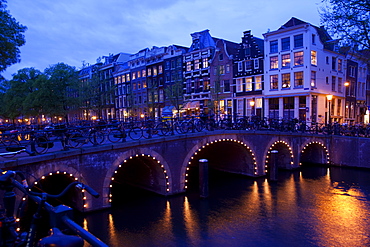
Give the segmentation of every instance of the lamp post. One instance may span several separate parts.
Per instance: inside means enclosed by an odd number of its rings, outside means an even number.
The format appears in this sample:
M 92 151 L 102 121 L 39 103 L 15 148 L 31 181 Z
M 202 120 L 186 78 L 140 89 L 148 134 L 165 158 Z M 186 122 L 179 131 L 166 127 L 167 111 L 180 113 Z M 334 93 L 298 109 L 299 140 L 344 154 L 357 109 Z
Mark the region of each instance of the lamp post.
M 344 115 L 346 120 L 348 121 L 349 115 L 349 103 L 348 96 L 350 95 L 349 92 L 350 89 L 349 88 L 350 83 L 347 80 L 344 84 L 345 88 L 345 113 Z
M 327 96 L 328 104 L 328 122 L 330 126 L 331 124 L 331 101 L 333 97 L 333 95 L 327 95 L 326 98 Z

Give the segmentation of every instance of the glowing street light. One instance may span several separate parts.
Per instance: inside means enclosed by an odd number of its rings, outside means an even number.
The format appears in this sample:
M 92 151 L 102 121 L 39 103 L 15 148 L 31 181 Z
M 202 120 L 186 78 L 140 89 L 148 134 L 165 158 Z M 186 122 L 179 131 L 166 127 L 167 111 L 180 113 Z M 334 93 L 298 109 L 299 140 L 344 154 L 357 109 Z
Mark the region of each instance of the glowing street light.
M 327 96 L 328 104 L 328 122 L 330 126 L 331 123 L 331 108 L 330 110 L 331 106 L 331 100 L 333 99 L 333 95 L 327 95 L 326 98 Z

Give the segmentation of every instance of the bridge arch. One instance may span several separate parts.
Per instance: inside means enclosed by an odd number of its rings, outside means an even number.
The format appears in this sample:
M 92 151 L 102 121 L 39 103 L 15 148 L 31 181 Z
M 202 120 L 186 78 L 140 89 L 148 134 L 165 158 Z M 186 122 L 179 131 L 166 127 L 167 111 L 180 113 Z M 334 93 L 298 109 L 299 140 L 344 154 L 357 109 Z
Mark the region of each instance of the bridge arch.
M 265 157 L 265 174 L 267 174 L 272 167 L 274 161 L 272 155 L 271 151 L 275 150 L 278 151 L 276 159 L 276 162 L 277 168 L 287 169 L 291 169 L 294 168 L 294 158 L 293 151 L 291 147 L 291 145 L 289 145 L 287 141 L 281 140 L 277 140 L 272 143 L 269 147 L 267 151 L 267 153 Z
M 302 149 L 300 155 L 300 165 L 309 163 L 312 164 L 330 164 L 330 157 L 328 149 L 323 142 L 319 141 L 310 141 L 305 144 Z
M 124 182 L 130 183 L 134 186 L 138 187 L 163 195 L 167 195 L 171 194 L 172 186 L 172 178 L 168 163 L 166 161 L 159 153 L 147 148 L 139 148 L 130 150 L 119 155 L 107 172 L 103 183 L 103 194 L 105 206 L 108 206 L 112 201 L 112 189 L 114 182 L 125 180 Z M 128 174 L 128 172 L 135 176 L 129 178 Z M 138 179 L 137 174 L 144 180 L 133 180 Z M 140 172 L 145 172 L 140 175 Z
M 83 183 L 85 183 L 81 173 L 73 168 L 69 168 L 67 173 L 66 168 L 63 165 L 58 167 L 66 169 L 58 169 L 54 171 L 50 171 L 46 173 L 44 169 L 40 169 L 40 171 L 45 173 L 42 176 L 40 173 L 38 177 L 35 176 L 32 178 L 30 188 L 39 192 L 43 192 L 45 188 L 47 188 L 45 192 L 52 194 L 59 194 L 71 183 L 79 180 Z M 92 206 L 92 202 L 93 198 L 88 192 L 87 194 L 83 188 L 79 192 L 71 188 L 63 198 L 61 198 L 63 203 L 80 211 L 85 211 L 89 210 Z
M 207 159 L 211 167 L 217 170 L 250 176 L 255 176 L 258 174 L 258 170 L 255 155 L 250 146 L 242 141 L 231 138 L 217 138 L 211 139 L 207 138 L 198 143 L 191 148 L 182 165 L 181 170 L 180 186 L 185 190 L 188 188 L 188 178 L 190 169 L 193 169 L 198 166 L 198 161 L 201 159 Z

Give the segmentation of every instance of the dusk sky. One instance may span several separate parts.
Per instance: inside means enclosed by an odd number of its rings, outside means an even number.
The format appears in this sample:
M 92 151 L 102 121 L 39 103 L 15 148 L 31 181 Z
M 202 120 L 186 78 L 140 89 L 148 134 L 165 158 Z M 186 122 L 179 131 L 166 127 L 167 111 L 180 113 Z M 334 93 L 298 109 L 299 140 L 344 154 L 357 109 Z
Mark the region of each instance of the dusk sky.
M 20 68 L 33 67 L 42 71 L 51 65 L 62 62 L 80 69 L 83 61 L 92 64 L 96 63 L 96 58 L 121 52 L 133 54 L 144 48 L 167 46 L 174 44 L 189 47 L 191 43 L 191 33 L 209 29 L 212 36 L 240 43 L 244 30 L 252 30 L 252 35 L 263 39 L 263 33 L 277 29 L 292 17 L 320 26 L 319 10 L 321 5 L 321 0 L 230 0 L 226 1 L 216 0 L 84 0 L 61 0 L 57 1 L 43 0 L 8 0 L 7 8 L 12 16 L 29 29 L 25 32 L 26 44 L 21 49 L 21 63 L 13 65 L 2 75 L 11 80 L 11 74 L 16 73 Z

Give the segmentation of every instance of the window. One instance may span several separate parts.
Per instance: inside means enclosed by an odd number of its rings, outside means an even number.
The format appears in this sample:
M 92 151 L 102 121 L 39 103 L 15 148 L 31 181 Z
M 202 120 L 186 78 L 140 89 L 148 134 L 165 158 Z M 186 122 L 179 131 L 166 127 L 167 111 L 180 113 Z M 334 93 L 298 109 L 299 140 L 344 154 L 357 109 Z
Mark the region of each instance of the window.
M 285 73 L 283 74 L 282 75 L 282 88 L 283 88 L 287 89 L 291 87 L 291 82 L 289 81 L 291 81 L 290 77 L 290 73 Z
M 271 75 L 270 78 L 270 89 L 273 90 L 277 90 L 278 88 L 278 75 Z
M 311 53 L 311 65 L 313 65 L 317 66 L 317 52 L 312 50 Z
M 286 38 L 281 39 L 282 52 L 283 51 L 291 50 L 290 49 L 290 38 L 288 37 Z
M 163 73 L 163 70 L 162 65 L 159 65 L 158 69 L 158 73 L 161 74 Z
M 259 67 L 259 59 L 255 59 L 254 62 L 254 69 L 258 69 Z
M 316 44 L 316 35 L 314 34 L 312 34 L 312 44 Z
M 256 76 L 255 79 L 255 90 L 262 90 L 262 76 Z
M 203 62 L 202 66 L 203 64 L 202 68 L 205 68 L 209 67 L 208 58 L 203 58 L 202 62 Z
M 200 60 L 198 59 L 194 61 L 194 68 L 195 70 L 199 70 L 200 68 Z
M 132 72 L 132 79 L 135 80 L 136 78 L 136 72 Z
M 326 84 L 329 84 L 329 79 L 330 78 L 326 77 Z
M 186 63 L 186 71 L 191 71 L 191 62 L 189 61 L 187 62 Z M 148 74 L 149 76 L 149 73 Z
M 226 67 L 226 73 L 230 73 L 230 64 L 227 64 Z
M 157 74 L 157 67 L 155 65 L 153 68 L 153 76 L 156 76 Z
M 225 66 L 224 65 L 220 65 L 219 70 L 219 71 L 221 75 L 225 74 Z
M 303 66 L 303 51 L 299 51 L 301 52 L 295 52 L 294 55 L 294 66 Z
M 291 62 L 290 58 L 290 54 L 284 54 L 280 57 L 282 57 L 282 68 L 290 68 L 290 62 Z
M 332 70 L 336 71 L 337 67 L 336 69 L 336 57 L 332 57 Z
M 144 68 L 142 71 L 142 77 L 146 77 L 146 70 Z
M 151 68 L 148 68 L 147 71 L 147 75 L 150 76 L 151 76 L 151 72 L 152 72 Z
M 252 70 L 252 60 L 246 60 L 245 63 L 245 67 L 246 71 L 248 71 Z
M 273 56 L 271 57 L 270 58 L 270 69 L 278 69 L 278 56 Z
M 341 110 L 342 100 L 340 99 L 336 100 L 338 101 L 337 108 L 337 114 L 335 115 L 340 116 L 341 114 Z
M 303 47 L 303 34 L 298 35 L 294 36 L 294 48 L 298 48 Z
M 246 78 L 246 91 L 252 91 L 252 78 L 250 77 L 251 78 Z
M 293 119 L 294 117 L 294 97 L 284 97 L 283 100 L 283 117 L 286 119 Z
M 341 93 L 342 93 L 342 78 L 338 78 L 338 92 Z
M 140 78 L 141 76 L 141 71 L 137 71 L 137 78 Z
M 230 84 L 229 80 L 224 80 L 223 83 L 224 88 L 224 92 L 230 92 Z
M 242 78 L 238 78 L 237 80 L 236 78 L 236 91 L 238 92 L 242 92 L 243 90 L 243 80 Z
M 223 59 L 223 53 L 219 54 L 219 60 L 222 61 Z
M 311 71 L 311 87 L 316 88 L 316 71 Z
M 332 91 L 336 91 L 336 77 L 334 76 L 332 76 Z
M 342 66 L 343 62 L 342 64 L 342 59 L 338 59 L 338 72 L 342 72 Z
M 276 40 L 272 41 L 270 41 L 270 53 L 277 53 L 278 51 L 278 41 Z
M 303 72 L 295 72 L 294 75 L 294 86 L 295 88 L 299 88 L 303 87 Z
M 238 70 L 239 72 L 243 71 L 243 62 L 238 62 Z
M 326 64 L 329 64 L 329 57 L 327 55 L 326 60 Z
M 269 118 L 274 119 L 280 118 L 279 117 L 279 98 L 270 98 L 269 101 L 268 106 L 269 104 Z
M 129 82 L 130 80 L 130 74 L 126 74 L 126 81 Z

